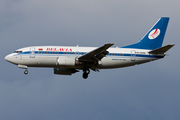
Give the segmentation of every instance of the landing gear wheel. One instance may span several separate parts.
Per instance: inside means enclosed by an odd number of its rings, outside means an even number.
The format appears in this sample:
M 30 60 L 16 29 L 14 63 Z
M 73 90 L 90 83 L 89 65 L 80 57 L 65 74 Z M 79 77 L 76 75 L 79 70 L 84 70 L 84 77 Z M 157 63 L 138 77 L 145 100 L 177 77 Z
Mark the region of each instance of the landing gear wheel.
M 84 71 L 84 73 L 89 74 L 90 72 L 90 70 L 88 69 Z
M 88 78 L 88 73 L 89 75 L 90 71 L 89 69 L 86 65 L 83 70 L 83 78 L 86 79 Z
M 88 75 L 85 71 L 83 74 L 83 78 L 86 79 L 88 78 Z
M 24 73 L 26 76 L 28 74 L 28 70 L 25 70 Z

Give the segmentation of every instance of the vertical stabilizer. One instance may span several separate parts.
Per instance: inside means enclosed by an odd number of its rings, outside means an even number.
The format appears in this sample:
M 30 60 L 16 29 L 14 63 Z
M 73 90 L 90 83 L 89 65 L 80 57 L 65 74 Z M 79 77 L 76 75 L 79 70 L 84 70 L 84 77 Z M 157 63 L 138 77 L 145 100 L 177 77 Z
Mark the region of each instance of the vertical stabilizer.
M 130 45 L 122 47 L 123 48 L 128 48 L 143 49 L 147 49 L 151 50 L 156 49 L 161 47 L 163 42 L 167 27 L 169 21 L 169 17 L 161 17 L 155 24 L 147 33 L 141 40 L 140 42 Z

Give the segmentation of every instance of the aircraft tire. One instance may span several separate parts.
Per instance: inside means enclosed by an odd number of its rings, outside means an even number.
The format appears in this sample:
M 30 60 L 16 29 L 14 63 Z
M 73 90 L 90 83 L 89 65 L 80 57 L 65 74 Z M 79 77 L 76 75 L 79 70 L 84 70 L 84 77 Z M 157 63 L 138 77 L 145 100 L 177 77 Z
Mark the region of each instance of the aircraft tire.
M 25 70 L 24 73 L 26 76 L 28 74 L 28 70 Z
M 84 71 L 86 72 L 84 73 L 89 74 L 90 72 L 90 70 L 88 69 Z
M 83 78 L 86 79 L 88 78 L 88 75 L 85 71 L 83 74 Z

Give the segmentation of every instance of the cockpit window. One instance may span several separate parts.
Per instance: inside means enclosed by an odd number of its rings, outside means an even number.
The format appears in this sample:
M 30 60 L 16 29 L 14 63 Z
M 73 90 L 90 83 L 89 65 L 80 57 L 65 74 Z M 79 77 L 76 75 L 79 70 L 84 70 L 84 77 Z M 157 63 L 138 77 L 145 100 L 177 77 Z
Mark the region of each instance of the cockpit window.
M 14 53 L 22 53 L 22 51 L 14 51 Z

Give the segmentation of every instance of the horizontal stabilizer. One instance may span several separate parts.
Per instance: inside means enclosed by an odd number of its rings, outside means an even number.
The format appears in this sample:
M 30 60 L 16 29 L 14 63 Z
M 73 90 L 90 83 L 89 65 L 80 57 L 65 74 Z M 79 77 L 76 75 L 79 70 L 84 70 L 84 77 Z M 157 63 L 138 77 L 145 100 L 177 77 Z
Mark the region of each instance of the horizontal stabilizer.
M 148 53 L 152 54 L 163 54 L 175 45 L 176 44 L 171 44 L 173 45 L 167 45 L 157 49 L 153 50 Z

